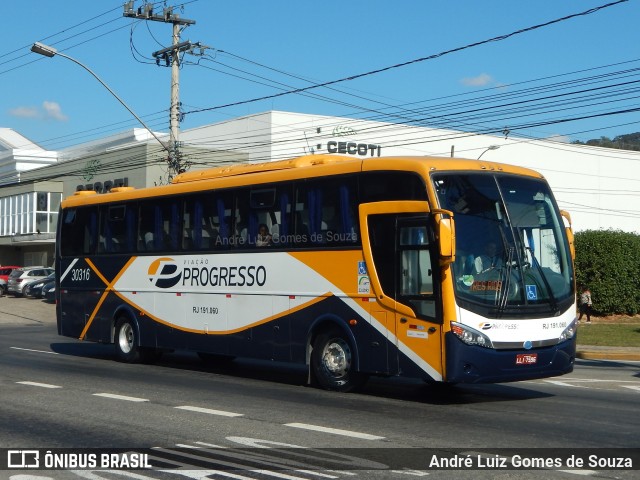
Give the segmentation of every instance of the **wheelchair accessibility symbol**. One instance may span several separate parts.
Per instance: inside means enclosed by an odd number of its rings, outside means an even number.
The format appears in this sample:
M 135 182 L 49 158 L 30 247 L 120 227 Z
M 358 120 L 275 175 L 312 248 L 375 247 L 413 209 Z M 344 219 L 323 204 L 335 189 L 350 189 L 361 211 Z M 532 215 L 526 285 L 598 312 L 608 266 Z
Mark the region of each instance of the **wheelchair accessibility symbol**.
M 362 262 L 358 262 L 358 275 L 367 275 L 367 271 L 366 264 L 363 260 Z
M 537 287 L 536 285 L 526 285 L 526 290 L 527 300 L 538 300 Z

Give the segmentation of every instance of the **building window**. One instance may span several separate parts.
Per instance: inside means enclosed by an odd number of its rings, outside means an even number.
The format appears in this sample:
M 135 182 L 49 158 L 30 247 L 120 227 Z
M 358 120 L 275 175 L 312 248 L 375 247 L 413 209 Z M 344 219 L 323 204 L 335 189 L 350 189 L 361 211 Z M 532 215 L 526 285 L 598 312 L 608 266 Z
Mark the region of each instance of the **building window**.
M 30 192 L 6 197 L 0 197 L 0 236 L 41 233 L 55 233 L 56 229 L 58 212 L 62 198 L 62 193 L 46 192 Z

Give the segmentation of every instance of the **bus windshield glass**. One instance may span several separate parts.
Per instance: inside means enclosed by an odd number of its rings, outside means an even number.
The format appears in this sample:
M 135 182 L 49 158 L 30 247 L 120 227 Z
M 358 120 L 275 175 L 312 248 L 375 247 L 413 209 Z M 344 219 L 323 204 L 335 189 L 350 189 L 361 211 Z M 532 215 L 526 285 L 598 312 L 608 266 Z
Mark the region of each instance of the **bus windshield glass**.
M 539 179 L 518 177 L 504 174 L 483 175 L 471 174 L 440 174 L 434 176 L 434 184 L 441 207 L 454 213 L 456 232 L 456 260 L 453 266 L 456 297 L 460 305 L 482 315 L 497 318 L 507 315 L 517 318 L 522 315 L 553 315 L 567 308 L 573 297 L 573 275 L 572 264 L 564 230 L 564 225 L 547 183 Z

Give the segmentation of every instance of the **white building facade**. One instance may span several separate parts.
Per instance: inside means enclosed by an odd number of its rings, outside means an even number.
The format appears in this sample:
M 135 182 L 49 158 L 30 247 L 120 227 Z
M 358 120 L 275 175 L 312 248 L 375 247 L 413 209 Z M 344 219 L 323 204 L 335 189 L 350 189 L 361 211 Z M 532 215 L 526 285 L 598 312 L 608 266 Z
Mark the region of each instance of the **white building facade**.
M 640 152 L 608 149 L 543 140 L 530 140 L 512 137 L 506 132 L 501 136 L 479 135 L 456 131 L 372 121 L 275 111 L 270 111 L 183 131 L 180 136 L 181 148 L 185 163 L 193 170 L 240 162 L 262 162 L 318 153 L 332 153 L 357 157 L 415 155 L 478 159 L 488 163 L 497 162 L 531 168 L 543 174 L 549 182 L 562 209 L 571 212 L 574 231 L 608 229 L 640 233 Z M 142 128 L 56 152 L 45 151 L 10 129 L 0 129 L 0 264 L 52 265 L 57 212 L 61 199 L 80 189 L 94 189 L 104 194 L 113 186 L 123 185 L 141 188 L 156 185 L 166 179 L 166 153 L 153 136 Z

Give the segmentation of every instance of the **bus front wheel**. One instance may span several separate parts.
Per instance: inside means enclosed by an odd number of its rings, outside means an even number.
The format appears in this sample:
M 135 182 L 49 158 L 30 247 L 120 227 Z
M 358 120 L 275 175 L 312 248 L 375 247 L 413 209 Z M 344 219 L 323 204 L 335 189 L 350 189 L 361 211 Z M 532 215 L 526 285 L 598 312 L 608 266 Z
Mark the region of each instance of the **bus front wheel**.
M 311 361 L 313 371 L 318 384 L 325 389 L 344 392 L 354 391 L 362 386 L 366 380 L 366 376 L 354 370 L 353 350 L 350 343 L 343 333 L 337 330 L 332 330 L 321 334 L 314 340 Z
M 116 324 L 114 341 L 116 349 L 116 356 L 119 361 L 130 363 L 135 363 L 141 361 L 141 350 L 138 344 L 138 335 L 136 327 L 130 319 L 125 317 L 120 317 Z

